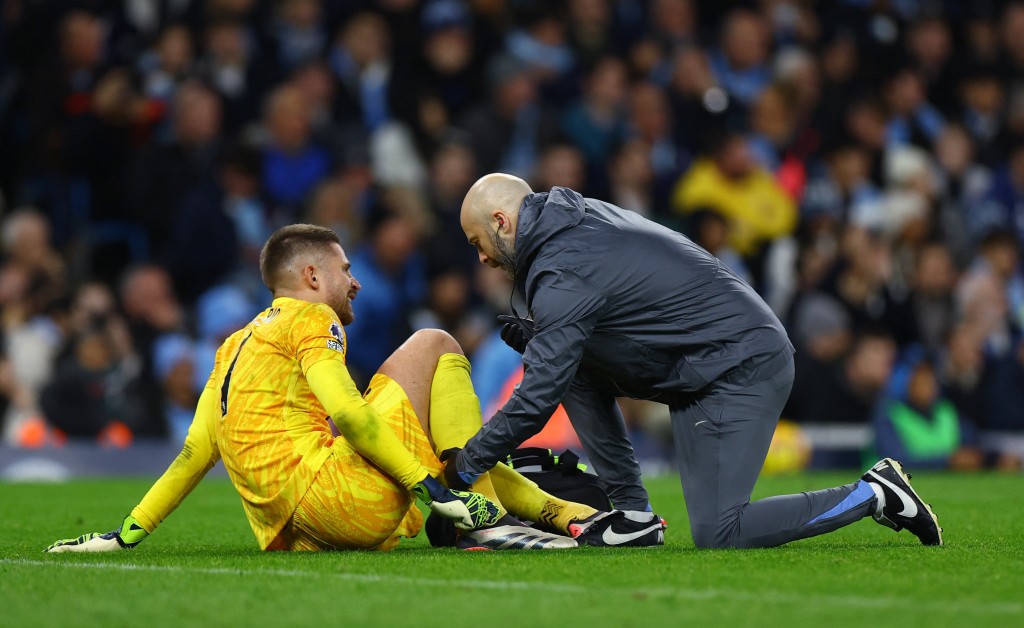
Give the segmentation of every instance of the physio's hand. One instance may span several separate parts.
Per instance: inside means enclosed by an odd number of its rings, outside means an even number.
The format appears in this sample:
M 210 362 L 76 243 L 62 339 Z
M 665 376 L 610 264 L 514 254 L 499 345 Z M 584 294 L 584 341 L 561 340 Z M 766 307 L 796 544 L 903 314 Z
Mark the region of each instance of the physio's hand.
M 439 458 L 445 465 L 443 473 L 445 484 L 453 490 L 459 490 L 466 491 L 475 483 L 479 475 L 474 473 L 459 471 L 459 465 L 462 449 L 457 447 L 453 447 L 442 451 Z
M 510 315 L 500 315 L 496 318 L 502 325 L 500 336 L 505 343 L 519 353 L 523 354 L 529 341 L 534 335 L 534 325 L 532 320 L 528 318 L 523 319 Z
M 148 534 L 138 521 L 129 515 L 124 520 L 119 528 L 113 531 L 105 533 L 87 533 L 75 538 L 58 540 L 46 548 L 45 552 L 50 553 L 77 552 L 106 552 L 132 548 L 139 544 Z
M 496 504 L 482 494 L 448 489 L 435 478 L 429 475 L 412 489 L 413 493 L 435 513 L 454 522 L 455 527 L 464 530 L 473 530 L 494 525 L 500 517 L 500 512 Z

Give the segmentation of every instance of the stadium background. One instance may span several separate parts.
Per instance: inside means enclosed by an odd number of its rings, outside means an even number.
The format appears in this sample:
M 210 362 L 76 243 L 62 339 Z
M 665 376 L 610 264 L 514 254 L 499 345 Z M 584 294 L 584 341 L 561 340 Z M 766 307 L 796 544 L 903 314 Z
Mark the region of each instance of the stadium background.
M 817 443 L 816 466 L 857 465 L 864 449 L 901 456 L 915 466 L 1019 470 L 1024 453 L 1024 281 L 1018 256 L 1024 228 L 1024 4 L 1011 2 L 835 1 L 768 0 L 742 3 L 676 0 L 395 0 L 330 2 L 314 0 L 1 0 L 0 10 L 0 187 L 2 214 L 0 406 L 6 460 L 21 459 L 18 450 L 46 451 L 56 458 L 101 444 L 153 460 L 152 443 L 179 444 L 218 343 L 268 304 L 255 261 L 262 242 L 276 226 L 304 220 L 336 229 L 364 286 L 354 305 L 349 366 L 363 382 L 412 329 L 441 326 L 454 334 L 471 357 L 485 416 L 511 388 L 518 358 L 497 339 L 494 316 L 508 308 L 510 286 L 500 274 L 480 265 L 458 226 L 463 193 L 483 173 L 502 170 L 524 177 L 539 191 L 562 184 L 637 212 L 687 233 L 752 283 L 784 321 L 798 349 L 798 377 L 786 415 Z M 655 467 L 668 461 L 666 414 L 659 406 L 628 401 L 624 406 L 640 454 Z

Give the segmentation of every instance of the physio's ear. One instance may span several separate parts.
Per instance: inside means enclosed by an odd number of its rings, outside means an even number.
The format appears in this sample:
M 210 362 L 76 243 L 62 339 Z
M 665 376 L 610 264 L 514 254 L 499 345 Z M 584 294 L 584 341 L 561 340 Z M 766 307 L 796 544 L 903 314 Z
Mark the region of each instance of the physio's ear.
M 496 211 L 492 214 L 493 224 L 499 232 L 506 234 L 511 230 L 511 221 L 508 215 L 502 211 Z

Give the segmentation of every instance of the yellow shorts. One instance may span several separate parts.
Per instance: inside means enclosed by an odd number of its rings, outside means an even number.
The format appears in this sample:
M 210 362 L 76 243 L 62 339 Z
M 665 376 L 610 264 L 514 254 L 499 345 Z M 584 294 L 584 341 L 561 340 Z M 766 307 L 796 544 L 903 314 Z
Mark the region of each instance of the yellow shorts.
M 332 447 L 332 455 L 323 465 L 279 538 L 285 549 L 310 551 L 333 549 L 366 549 L 389 550 L 396 546 L 400 537 L 414 537 L 420 530 L 424 521 L 411 493 L 368 460 L 357 453 L 344 438 L 336 438 Z M 385 375 L 375 374 L 363 396 L 394 431 L 402 442 L 432 474 L 439 474 L 442 468 L 407 396 L 399 384 Z

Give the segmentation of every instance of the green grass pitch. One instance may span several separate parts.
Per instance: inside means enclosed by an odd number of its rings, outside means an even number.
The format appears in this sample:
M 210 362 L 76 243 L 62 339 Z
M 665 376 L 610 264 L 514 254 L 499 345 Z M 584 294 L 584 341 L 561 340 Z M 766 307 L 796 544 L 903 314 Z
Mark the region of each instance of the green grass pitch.
M 259 552 L 232 487 L 224 479 L 205 481 L 156 533 L 135 550 L 109 555 L 44 555 L 40 551 L 54 539 L 113 528 L 150 485 L 146 479 L 78 481 L 51 485 L 0 485 L 0 626 L 260 626 L 264 625 L 405 626 L 770 626 L 1024 626 L 1024 476 L 919 474 L 914 485 L 935 508 L 945 529 L 945 548 L 922 547 L 907 531 L 897 534 L 866 519 L 833 534 L 763 551 L 706 551 L 693 548 L 677 479 L 671 477 L 648 479 L 655 508 L 670 522 L 665 547 L 609 550 L 590 547 L 560 552 L 466 552 L 431 549 L 422 535 L 385 554 L 369 552 L 298 554 Z M 820 488 L 850 481 L 856 474 L 808 474 L 760 481 L 755 497 Z

